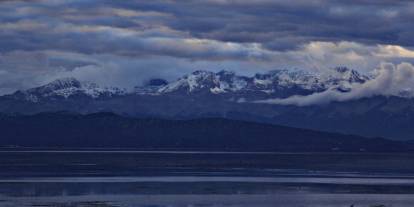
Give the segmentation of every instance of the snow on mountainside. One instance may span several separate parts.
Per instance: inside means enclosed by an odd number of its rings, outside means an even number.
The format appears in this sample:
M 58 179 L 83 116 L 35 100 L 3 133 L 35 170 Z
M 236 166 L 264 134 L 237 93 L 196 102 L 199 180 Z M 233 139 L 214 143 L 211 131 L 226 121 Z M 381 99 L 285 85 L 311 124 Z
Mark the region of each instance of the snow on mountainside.
M 160 94 L 182 91 L 189 93 L 201 91 L 209 91 L 214 94 L 237 92 L 262 92 L 268 94 L 276 93 L 284 89 L 290 89 L 295 88 L 315 92 L 326 90 L 332 88 L 337 88 L 343 90 L 349 90 L 352 83 L 363 83 L 369 79 L 369 77 L 359 74 L 357 71 L 346 68 L 335 68 L 332 72 L 327 75 L 320 75 L 298 70 L 277 70 L 262 74 L 257 74 L 253 77 L 238 76 L 234 72 L 222 71 L 217 73 L 205 71 L 197 71 L 183 77 L 174 82 L 168 84 L 159 88 L 152 92 Z
M 114 87 L 101 87 L 94 83 L 85 82 L 81 82 L 73 78 L 61 78 L 63 79 L 58 79 L 45 85 L 38 87 L 22 91 L 18 91 L 14 94 L 17 98 L 23 96 L 26 100 L 34 102 L 38 102 L 40 99 L 52 97 L 53 98 L 57 97 L 61 97 L 66 99 L 72 96 L 79 95 L 83 95 L 92 98 L 97 98 L 105 96 L 105 97 L 109 97 L 126 94 L 126 90 Z
M 183 90 L 189 93 L 199 91 L 204 89 L 209 91 L 214 94 L 226 92 L 237 91 L 244 89 L 248 84 L 248 78 L 240 76 L 235 75 L 235 73 L 226 71 L 222 71 L 218 73 L 215 73 L 207 71 L 196 71 L 191 74 L 187 75 L 182 78 L 163 87 L 158 90 L 159 93 L 166 93 Z
M 95 98 L 119 96 L 128 94 L 145 95 L 160 95 L 172 93 L 181 93 L 190 94 L 194 93 L 223 94 L 240 94 L 253 97 L 258 94 L 273 96 L 277 97 L 284 96 L 308 94 L 322 91 L 330 89 L 336 89 L 342 91 L 349 91 L 352 83 L 364 83 L 370 77 L 359 74 L 357 71 L 346 68 L 337 68 L 327 74 L 323 75 L 297 70 L 276 70 L 261 74 L 257 74 L 252 77 L 240 76 L 233 72 L 225 71 L 221 71 L 216 73 L 208 71 L 196 71 L 170 83 L 162 79 L 152 79 L 143 86 L 135 87 L 132 92 L 127 92 L 126 90 L 115 87 L 101 87 L 97 84 L 79 81 L 74 78 L 69 78 L 59 79 L 42 86 L 22 91 L 19 91 L 12 95 L 18 99 L 24 99 L 33 102 L 49 98 L 66 98 L 77 96 L 85 96 L 91 98 Z

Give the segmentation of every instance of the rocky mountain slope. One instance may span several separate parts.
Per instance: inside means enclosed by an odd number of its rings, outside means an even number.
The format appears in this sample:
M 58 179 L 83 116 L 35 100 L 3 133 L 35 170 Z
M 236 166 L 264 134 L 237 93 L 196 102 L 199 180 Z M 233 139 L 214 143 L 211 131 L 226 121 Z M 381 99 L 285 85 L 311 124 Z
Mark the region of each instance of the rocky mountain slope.
M 86 114 L 100 112 L 111 112 L 132 117 L 151 117 L 173 119 L 187 119 L 213 117 L 218 118 L 225 118 L 275 124 L 296 127 L 377 137 L 385 137 L 408 140 L 413 139 L 414 129 L 411 125 L 414 121 L 414 99 L 406 97 L 394 96 L 375 96 L 356 100 L 317 105 L 303 106 L 268 104 L 260 104 L 253 101 L 274 98 L 284 98 L 296 95 L 307 95 L 328 90 L 334 90 L 345 94 L 352 89 L 352 84 L 366 82 L 372 78 L 346 68 L 337 68 L 328 73 L 321 75 L 300 71 L 279 70 L 261 74 L 257 74 L 251 77 L 240 76 L 232 72 L 222 71 L 217 73 L 206 71 L 197 71 L 169 83 L 161 79 L 150 80 L 143 86 L 138 86 L 131 90 L 122 89 L 114 87 L 101 87 L 92 83 L 83 83 L 71 78 L 58 80 L 46 85 L 31 89 L 20 91 L 0 97 L 0 112 L 8 114 L 33 114 L 44 112 L 66 111 Z

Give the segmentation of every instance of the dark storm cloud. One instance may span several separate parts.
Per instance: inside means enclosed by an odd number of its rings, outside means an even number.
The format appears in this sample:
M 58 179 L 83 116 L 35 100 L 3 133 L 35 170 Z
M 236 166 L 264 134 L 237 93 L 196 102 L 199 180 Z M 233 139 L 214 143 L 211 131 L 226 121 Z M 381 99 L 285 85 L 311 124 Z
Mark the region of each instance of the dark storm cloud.
M 169 37 L 194 38 L 240 43 L 260 43 L 265 47 L 272 50 L 282 50 L 296 48 L 311 41 L 352 41 L 370 44 L 392 44 L 404 46 L 414 46 L 414 26 L 411 20 L 414 18 L 414 4 L 409 1 L 388 1 L 384 0 L 374 1 L 334 1 L 312 0 L 308 1 L 250 0 L 213 0 L 197 1 L 193 0 L 179 1 L 168 0 L 142 1 L 95 1 L 91 0 L 75 1 L 8 1 L 0 4 L 0 20 L 3 28 L 0 33 L 2 50 L 67 49 L 71 51 L 104 53 L 109 52 L 132 54 L 136 53 L 135 48 L 143 51 L 139 53 L 167 55 L 191 56 L 192 52 L 182 53 L 174 51 L 170 53 L 166 51 L 147 49 L 150 45 L 144 45 L 144 49 L 138 43 L 144 34 L 136 34 L 127 38 L 116 38 L 107 30 L 84 31 L 75 29 L 78 27 L 106 27 L 114 29 L 124 29 L 133 32 L 142 33 L 154 30 L 145 35 Z M 55 31 L 63 25 L 67 25 L 67 30 Z M 43 24 L 39 28 L 29 24 Z M 205 58 L 212 57 L 208 54 Z M 241 58 L 245 58 L 241 52 Z M 205 54 L 201 53 L 202 59 Z M 83 43 L 87 40 L 88 44 Z
M 182 24 L 178 19 L 175 23 L 198 36 L 233 41 L 257 41 L 266 44 L 271 48 L 280 49 L 284 45 L 294 47 L 305 42 L 316 40 L 331 41 L 355 41 L 367 43 L 394 44 L 412 46 L 414 42 L 406 40 L 404 33 L 413 34 L 409 25 L 413 17 L 413 3 L 408 1 L 236 1 L 215 0 L 199 7 L 212 7 L 216 10 L 225 13 L 222 19 L 210 19 L 209 23 L 219 21 L 226 26 L 209 31 L 202 31 L 192 28 L 192 24 L 186 23 Z M 197 15 L 189 21 L 196 21 L 207 20 L 203 16 Z M 291 41 L 287 40 L 281 42 L 277 39 L 291 36 Z

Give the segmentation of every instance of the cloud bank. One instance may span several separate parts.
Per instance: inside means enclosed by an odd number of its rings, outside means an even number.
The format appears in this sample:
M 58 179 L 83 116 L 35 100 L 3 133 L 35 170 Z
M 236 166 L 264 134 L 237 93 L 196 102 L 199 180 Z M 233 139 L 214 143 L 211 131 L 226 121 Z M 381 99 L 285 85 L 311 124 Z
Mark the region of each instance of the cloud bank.
M 289 105 L 304 106 L 325 104 L 333 102 L 340 102 L 353 100 L 380 95 L 391 96 L 407 96 L 414 97 L 414 66 L 409 63 L 403 63 L 396 65 L 389 63 L 383 63 L 380 68 L 373 71 L 375 73 L 374 78 L 362 84 L 357 83 L 351 85 L 351 91 L 347 92 L 341 92 L 333 88 L 325 91 L 305 96 L 298 96 L 300 95 L 293 96 L 283 99 L 275 99 L 256 101 L 256 103 L 262 103 L 282 105 Z

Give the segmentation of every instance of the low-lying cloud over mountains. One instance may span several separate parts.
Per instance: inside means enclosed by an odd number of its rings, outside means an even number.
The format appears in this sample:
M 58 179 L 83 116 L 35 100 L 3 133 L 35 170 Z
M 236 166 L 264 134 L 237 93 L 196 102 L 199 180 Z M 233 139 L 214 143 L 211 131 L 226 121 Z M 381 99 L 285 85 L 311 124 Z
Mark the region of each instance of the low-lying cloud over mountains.
M 343 92 L 339 91 L 334 88 L 304 96 L 300 95 L 296 95 L 282 99 L 278 98 L 274 99 L 256 101 L 256 103 L 264 103 L 286 105 L 294 105 L 301 106 L 322 104 L 326 104 L 334 101 L 338 102 L 354 100 L 376 96 L 403 96 L 412 98 L 414 95 L 414 65 L 407 63 L 403 63 L 396 65 L 389 63 L 385 63 L 373 72 L 373 78 L 363 83 L 351 83 L 349 92 Z

